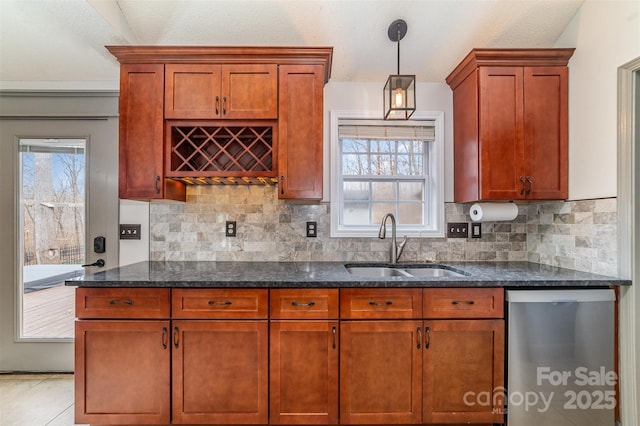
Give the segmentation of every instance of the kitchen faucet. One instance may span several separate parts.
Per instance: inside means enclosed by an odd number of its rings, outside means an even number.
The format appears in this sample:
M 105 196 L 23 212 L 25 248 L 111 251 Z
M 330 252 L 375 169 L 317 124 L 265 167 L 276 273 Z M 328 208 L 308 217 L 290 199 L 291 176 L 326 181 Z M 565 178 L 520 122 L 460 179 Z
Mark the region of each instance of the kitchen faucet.
M 394 215 L 389 213 L 383 217 L 381 225 L 379 232 L 379 239 L 385 239 L 386 235 L 386 222 L 389 217 L 391 219 L 392 231 L 390 257 L 390 264 L 396 264 L 402 253 L 405 245 L 407 241 L 407 236 L 405 235 L 403 240 L 397 245 L 396 234 L 396 221 Z

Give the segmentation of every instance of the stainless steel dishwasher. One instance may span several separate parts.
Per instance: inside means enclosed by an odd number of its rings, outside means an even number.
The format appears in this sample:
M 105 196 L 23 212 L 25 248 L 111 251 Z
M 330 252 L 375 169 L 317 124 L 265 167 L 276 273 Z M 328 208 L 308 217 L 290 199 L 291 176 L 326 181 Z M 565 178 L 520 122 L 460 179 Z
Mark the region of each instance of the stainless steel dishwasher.
M 617 379 L 614 369 L 614 310 L 615 294 L 613 290 L 509 290 L 506 295 L 508 307 L 507 400 L 507 426 L 573 426 L 577 425 L 614 426 L 616 401 L 615 386 Z

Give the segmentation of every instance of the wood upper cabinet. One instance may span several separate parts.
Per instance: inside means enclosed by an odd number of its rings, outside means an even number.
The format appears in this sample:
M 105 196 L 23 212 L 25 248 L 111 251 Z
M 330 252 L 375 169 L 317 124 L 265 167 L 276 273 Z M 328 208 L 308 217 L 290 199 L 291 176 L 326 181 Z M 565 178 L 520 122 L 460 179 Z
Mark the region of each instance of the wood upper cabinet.
M 173 424 L 267 424 L 268 418 L 268 321 L 177 320 L 172 322 L 173 331 L 172 340 L 173 351 L 172 364 Z
M 323 95 L 325 68 L 321 65 L 281 65 L 279 73 L 279 143 L 278 150 L 279 184 L 278 193 L 280 199 L 307 199 L 320 200 L 323 196 Z
M 425 326 L 423 396 L 423 423 L 482 423 L 487 424 L 504 423 L 504 320 L 425 320 Z
M 467 202 L 481 200 L 566 199 L 568 195 L 568 74 L 567 63 L 574 49 L 526 49 L 504 50 L 474 49 L 446 79 L 453 91 L 454 107 L 454 201 Z
M 165 67 L 164 108 L 164 117 L 169 119 L 277 119 L 278 79 L 278 66 L 273 64 L 168 64 Z
M 186 195 L 184 184 L 166 179 L 163 171 L 164 161 L 164 132 L 163 109 L 164 66 L 157 64 L 122 64 L 120 74 L 119 127 L 119 197 L 125 199 L 168 199 L 185 201 Z

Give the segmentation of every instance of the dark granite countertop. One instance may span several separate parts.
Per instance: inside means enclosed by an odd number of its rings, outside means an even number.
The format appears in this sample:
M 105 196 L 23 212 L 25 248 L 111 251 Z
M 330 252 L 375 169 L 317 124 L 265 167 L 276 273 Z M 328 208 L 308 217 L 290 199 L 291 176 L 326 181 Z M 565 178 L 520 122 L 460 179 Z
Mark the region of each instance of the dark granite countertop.
M 465 276 L 420 278 L 412 277 L 364 277 L 351 274 L 345 269 L 345 264 L 355 264 L 363 266 L 380 264 L 357 262 L 233 262 L 181 261 L 150 261 L 137 263 L 67 280 L 65 285 L 85 287 L 132 287 L 169 288 L 173 287 L 190 288 L 305 288 L 390 287 L 601 287 L 631 285 L 631 281 L 622 279 L 527 262 L 448 262 L 435 264 L 398 264 L 402 269 L 416 265 L 425 268 L 440 266 L 448 270 L 463 272 Z

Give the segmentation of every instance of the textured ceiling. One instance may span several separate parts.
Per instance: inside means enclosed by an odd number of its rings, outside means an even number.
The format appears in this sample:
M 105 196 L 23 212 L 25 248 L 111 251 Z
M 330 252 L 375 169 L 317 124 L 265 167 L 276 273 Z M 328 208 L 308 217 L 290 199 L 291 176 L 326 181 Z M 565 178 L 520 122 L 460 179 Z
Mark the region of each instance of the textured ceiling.
M 118 78 L 118 63 L 103 47 L 113 44 L 170 45 L 219 45 L 334 46 L 332 81 L 384 81 L 388 74 L 396 72 L 396 44 L 388 39 L 387 30 L 391 22 L 401 17 L 408 23 L 408 33 L 401 42 L 401 72 L 417 74 L 418 81 L 443 81 L 454 66 L 474 47 L 552 47 L 582 4 L 581 0 L 243 0 L 0 0 L 0 79 L 1 83 L 40 82 L 116 82 Z

